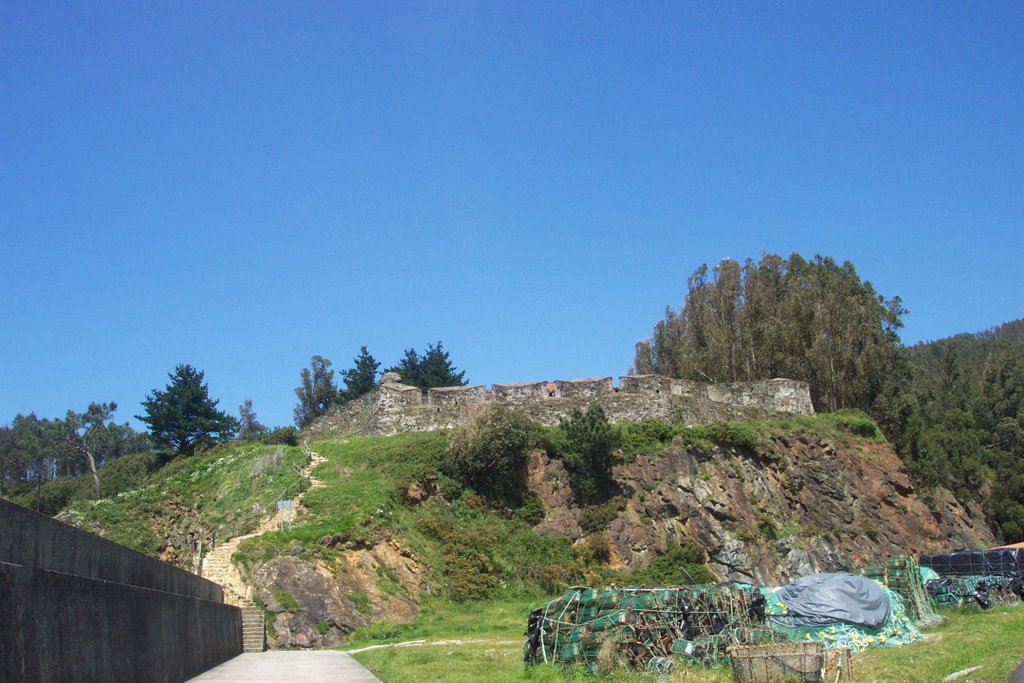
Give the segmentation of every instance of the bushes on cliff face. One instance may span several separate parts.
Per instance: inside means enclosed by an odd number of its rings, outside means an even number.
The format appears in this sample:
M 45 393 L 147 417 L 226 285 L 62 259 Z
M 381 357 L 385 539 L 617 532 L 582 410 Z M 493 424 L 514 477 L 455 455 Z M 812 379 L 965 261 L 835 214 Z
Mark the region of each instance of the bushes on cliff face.
M 718 579 L 706 567 L 706 551 L 695 539 L 684 539 L 680 544 L 670 546 L 665 554 L 656 558 L 649 567 L 634 572 L 631 579 L 634 584 L 640 586 L 665 586 L 687 584 L 715 583 Z
M 570 539 L 560 536 L 544 536 L 534 533 L 527 525 L 516 520 L 506 520 L 486 509 L 475 494 L 468 493 L 452 503 L 435 500 L 421 508 L 415 522 L 416 530 L 440 543 L 444 562 L 443 570 L 445 594 L 456 602 L 482 598 L 498 586 L 521 588 L 538 587 L 547 592 L 558 592 L 579 578 Z
M 601 406 L 595 402 L 591 404 L 585 412 L 575 408 L 569 418 L 560 422 L 560 429 L 564 435 L 564 451 L 561 458 L 572 475 L 572 485 L 577 496 L 586 501 L 605 498 L 610 495 L 613 487 L 612 474 L 613 456 L 622 441 L 618 429 L 609 423 Z
M 498 404 L 491 404 L 481 409 L 462 425 L 453 430 L 450 435 L 447 458 L 442 467 L 444 473 L 479 492 L 489 496 L 505 498 L 516 498 L 522 493 L 526 455 L 533 440 L 533 429 L 531 423 L 520 411 L 512 410 Z

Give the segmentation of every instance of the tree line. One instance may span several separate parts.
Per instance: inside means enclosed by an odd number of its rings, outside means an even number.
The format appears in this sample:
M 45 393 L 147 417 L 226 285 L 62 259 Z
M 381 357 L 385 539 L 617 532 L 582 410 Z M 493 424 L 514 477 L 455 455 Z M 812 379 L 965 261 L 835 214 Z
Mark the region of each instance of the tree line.
M 1004 539 L 1019 540 L 1024 534 L 1024 322 L 1017 321 L 991 331 L 905 348 L 898 337 L 907 311 L 898 295 L 886 299 L 858 275 L 852 264 L 819 255 L 808 261 L 796 253 L 787 258 L 765 253 L 758 262 L 725 260 L 712 268 L 702 264 L 688 279 L 686 296 L 679 310 L 669 307 L 649 338 L 636 344 L 632 372 L 714 382 L 743 381 L 785 377 L 809 382 L 815 410 L 859 409 L 874 417 L 918 484 L 948 487 L 961 501 L 981 500 L 993 530 Z
M 219 409 L 219 401 L 210 396 L 204 372 L 188 364 L 180 364 L 170 373 L 165 388 L 154 388 L 141 403 L 142 411 L 134 417 L 147 426 L 145 433 L 134 430 L 127 422 L 120 424 L 113 418 L 118 408 L 115 402 L 91 403 L 82 411 L 69 410 L 63 418 L 41 419 L 33 413 L 17 415 L 9 426 L 0 426 L 0 496 L 15 496 L 39 509 L 60 508 L 60 500 L 44 501 L 46 483 L 90 475 L 92 495 L 102 497 L 100 470 L 106 464 L 130 454 L 159 453 L 163 462 L 236 440 L 297 445 L 299 431 L 291 426 L 268 428 L 258 420 L 251 399 L 240 404 L 237 417 Z M 344 389 L 338 390 L 328 359 L 314 355 L 311 368 L 300 371 L 301 386 L 295 391 L 301 401 L 295 410 L 296 423 L 301 427 L 333 407 L 362 396 L 379 384 L 379 364 L 363 345 L 351 368 L 342 372 Z M 464 372 L 457 370 L 439 340 L 420 354 L 410 348 L 388 371 L 399 372 L 404 382 L 425 390 L 434 386 L 464 385 Z M 56 496 L 62 500 L 73 493 L 66 486 Z
M 378 371 L 381 365 L 369 352 L 366 346 L 362 346 L 359 353 L 353 360 L 353 366 L 340 373 L 345 388 L 339 388 L 335 381 L 331 361 L 319 355 L 312 356 L 310 368 L 305 368 L 300 372 L 301 385 L 294 390 L 299 401 L 294 410 L 295 423 L 301 428 L 336 407 L 360 397 L 378 386 L 381 376 L 388 372 L 395 372 L 400 375 L 402 383 L 418 387 L 422 392 L 437 387 L 465 385 L 464 372 L 456 368 L 440 340 L 435 344 L 429 344 L 421 355 L 413 348 L 406 349 L 399 361 L 384 370 Z

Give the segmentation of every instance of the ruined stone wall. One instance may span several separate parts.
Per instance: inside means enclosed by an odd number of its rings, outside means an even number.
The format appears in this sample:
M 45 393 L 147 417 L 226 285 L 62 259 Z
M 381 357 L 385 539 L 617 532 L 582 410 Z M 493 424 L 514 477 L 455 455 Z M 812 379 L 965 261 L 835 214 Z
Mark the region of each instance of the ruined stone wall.
M 619 388 L 615 388 L 611 377 L 585 379 L 496 384 L 489 389 L 483 386 L 448 387 L 431 389 L 425 394 L 416 388 L 401 384 L 396 374 L 388 373 L 376 389 L 321 418 L 305 430 L 310 439 L 338 438 L 351 435 L 381 435 L 452 428 L 464 421 L 474 408 L 494 402 L 521 408 L 529 418 L 542 424 L 556 425 L 576 408 L 584 409 L 592 402 L 599 402 L 612 422 L 632 422 L 649 419 L 695 424 L 722 421 L 763 418 L 784 415 L 810 415 L 814 414 L 808 384 L 793 380 L 781 379 L 723 384 L 708 384 L 651 375 L 619 377 Z

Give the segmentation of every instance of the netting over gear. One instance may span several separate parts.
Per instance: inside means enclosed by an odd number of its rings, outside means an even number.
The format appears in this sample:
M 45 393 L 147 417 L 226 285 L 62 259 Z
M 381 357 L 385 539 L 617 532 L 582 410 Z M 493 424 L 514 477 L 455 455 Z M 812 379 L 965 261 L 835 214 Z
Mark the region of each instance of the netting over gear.
M 928 628 L 942 624 L 942 617 L 936 614 L 932 606 L 932 601 L 925 588 L 923 579 L 924 571 L 935 573 L 927 568 L 922 569 L 913 557 L 900 556 L 890 559 L 883 564 L 864 567 L 857 572 L 861 575 L 873 579 L 901 596 L 907 609 L 908 615 L 918 628 Z
M 927 581 L 926 590 L 936 604 L 946 606 L 975 606 L 985 609 L 995 605 L 1016 603 L 1024 599 L 1024 579 L 1017 577 L 982 575 L 969 575 L 965 576 L 945 576 Z
M 593 672 L 619 667 L 666 673 L 674 659 L 693 665 L 717 665 L 727 660 L 726 647 L 777 641 L 781 638 L 764 622 L 764 597 L 751 586 L 733 584 L 720 586 L 707 585 L 652 589 L 632 588 L 575 588 L 531 613 L 524 653 L 526 661 L 584 665 Z
M 922 556 L 920 560 L 921 566 L 929 567 L 942 576 L 966 576 L 997 575 L 1015 578 L 1024 578 L 1024 548 L 1011 547 L 986 550 L 964 550 L 951 553 L 941 553 Z
M 842 647 L 856 653 L 870 646 L 900 646 L 922 638 L 899 594 L 882 586 L 890 606 L 888 619 L 876 629 L 840 622 L 816 627 L 787 627 L 771 621 L 771 614 L 785 614 L 789 611 L 776 594 L 745 584 L 708 585 L 650 589 L 632 588 L 576 588 L 530 613 L 523 658 L 529 663 L 581 664 L 594 673 L 619 668 L 666 673 L 674 662 L 688 666 L 713 666 L 729 662 L 729 647 L 790 642 L 820 642 L 827 651 Z

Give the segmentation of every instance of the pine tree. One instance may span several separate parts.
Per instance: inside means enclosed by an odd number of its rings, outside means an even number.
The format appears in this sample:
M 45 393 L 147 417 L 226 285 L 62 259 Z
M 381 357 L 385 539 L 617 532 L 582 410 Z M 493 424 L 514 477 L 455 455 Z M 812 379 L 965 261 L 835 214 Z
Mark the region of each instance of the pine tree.
M 207 385 L 203 383 L 204 373 L 187 364 L 177 366 L 169 376 L 171 381 L 164 390 L 154 389 L 142 404 L 145 410 L 145 416 L 138 415 L 134 416 L 148 425 L 152 439 L 155 444 L 171 448 L 178 454 L 191 454 L 197 447 L 230 440 L 238 429 L 237 420 L 216 408 L 219 401 L 209 398 Z
M 436 345 L 430 343 L 422 357 L 412 348 L 406 350 L 404 356 L 398 364 L 388 369 L 387 372 L 396 372 L 401 376 L 403 384 L 415 386 L 424 391 L 437 387 L 462 386 L 466 384 L 464 377 L 465 371 L 457 371 L 450 358 L 448 352 L 444 350 L 442 342 L 438 341 Z
M 380 363 L 373 358 L 365 345 L 361 347 L 359 355 L 354 358 L 354 367 L 342 372 L 342 377 L 346 387 L 339 395 L 339 402 L 343 403 L 359 397 L 372 390 L 378 383 L 377 373 Z

